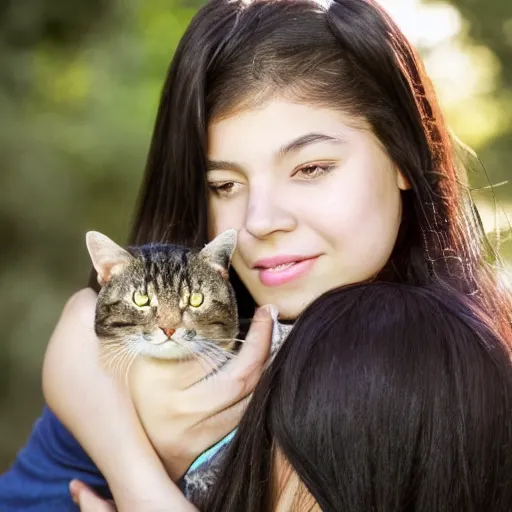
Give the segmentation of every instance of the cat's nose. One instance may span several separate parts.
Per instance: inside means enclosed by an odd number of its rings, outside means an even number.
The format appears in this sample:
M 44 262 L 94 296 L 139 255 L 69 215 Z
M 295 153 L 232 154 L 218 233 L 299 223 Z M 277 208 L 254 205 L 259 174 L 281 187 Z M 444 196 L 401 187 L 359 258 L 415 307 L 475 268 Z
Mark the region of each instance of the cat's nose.
M 172 328 L 161 328 L 164 333 L 166 334 L 168 338 L 171 338 L 174 333 L 176 332 L 176 329 Z

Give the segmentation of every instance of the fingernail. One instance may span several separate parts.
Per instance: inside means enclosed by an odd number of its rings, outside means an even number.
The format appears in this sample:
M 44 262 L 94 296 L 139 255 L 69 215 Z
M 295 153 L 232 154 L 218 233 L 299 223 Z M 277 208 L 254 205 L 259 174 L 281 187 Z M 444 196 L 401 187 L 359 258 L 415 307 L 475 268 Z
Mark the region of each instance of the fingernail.
M 278 320 L 279 312 L 276 306 L 271 304 L 266 306 L 268 309 L 270 315 L 274 321 L 276 321 Z
M 268 318 L 270 313 L 268 306 L 262 306 L 258 308 L 257 308 L 254 315 L 254 319 L 259 320 L 263 320 Z
M 69 491 L 72 499 L 74 503 L 78 505 L 79 503 L 79 495 L 80 487 L 77 481 L 73 480 L 72 480 L 69 485 Z

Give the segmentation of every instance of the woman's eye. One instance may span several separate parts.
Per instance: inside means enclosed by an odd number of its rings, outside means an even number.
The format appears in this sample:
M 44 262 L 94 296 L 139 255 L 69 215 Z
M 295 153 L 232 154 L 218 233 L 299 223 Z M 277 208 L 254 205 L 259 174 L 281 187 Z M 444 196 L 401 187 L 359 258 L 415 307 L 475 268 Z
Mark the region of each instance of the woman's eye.
M 316 164 L 311 164 L 313 165 L 308 165 L 298 169 L 294 175 L 300 178 L 309 179 L 313 179 L 329 173 L 334 170 L 335 166 L 334 164 L 322 164 L 324 165 Z
M 240 184 L 230 181 L 225 182 L 210 182 L 208 186 L 211 191 L 216 195 L 220 197 L 227 197 L 233 194 L 239 188 Z

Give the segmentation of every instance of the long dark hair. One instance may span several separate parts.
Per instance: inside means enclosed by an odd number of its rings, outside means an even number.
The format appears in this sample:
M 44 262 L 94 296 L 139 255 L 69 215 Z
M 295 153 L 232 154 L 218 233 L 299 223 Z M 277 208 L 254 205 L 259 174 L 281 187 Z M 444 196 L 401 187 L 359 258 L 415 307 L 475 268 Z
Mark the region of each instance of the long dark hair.
M 279 450 L 323 512 L 385 512 L 484 511 L 503 512 L 512 510 L 512 366 L 509 348 L 497 335 L 468 299 L 441 287 L 422 287 L 391 283 L 374 283 L 348 286 L 328 293 L 319 299 L 302 314 L 268 371 L 259 382 L 227 455 L 224 468 L 208 502 L 200 508 L 205 512 L 266 512 L 274 509 L 276 491 L 272 474 L 275 454 Z M 299 504 L 293 510 L 304 510 Z
M 276 95 L 297 101 L 340 109 L 357 119 L 366 121 L 392 160 L 410 184 L 411 189 L 403 193 L 403 221 L 394 251 L 381 277 L 391 280 L 423 285 L 438 280 L 447 281 L 465 293 L 474 295 L 494 319 L 502 333 L 510 333 L 510 298 L 500 288 L 487 261 L 494 259 L 469 193 L 461 183 L 465 180 L 457 174 L 455 153 L 430 82 L 416 53 L 399 29 L 375 0 L 210 0 L 196 15 L 184 35 L 173 58 L 163 91 L 148 159 L 147 168 L 130 242 L 168 241 L 191 246 L 202 246 L 208 239 L 206 168 L 207 128 L 209 122 L 262 102 Z M 251 316 L 254 302 L 233 271 L 232 276 L 242 317 Z

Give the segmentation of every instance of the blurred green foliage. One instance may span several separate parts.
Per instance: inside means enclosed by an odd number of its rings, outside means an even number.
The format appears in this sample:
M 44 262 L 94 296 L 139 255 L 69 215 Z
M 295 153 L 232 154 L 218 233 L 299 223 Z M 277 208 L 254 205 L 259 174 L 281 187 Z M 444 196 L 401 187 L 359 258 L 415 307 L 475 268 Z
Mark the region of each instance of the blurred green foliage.
M 476 150 L 487 173 L 477 168 L 470 176 L 472 187 L 484 187 L 489 185 L 489 176 L 494 184 L 505 182 L 511 178 L 512 156 L 512 2 L 508 0 L 492 0 L 488 2 L 469 0 L 446 0 L 458 9 L 464 20 L 464 42 L 477 48 L 482 47 L 489 51 L 488 66 L 497 65 L 497 70 L 492 84 L 482 84 L 481 89 L 485 90 L 485 99 L 490 108 L 488 113 L 496 118 L 490 122 L 497 121 L 493 135 L 480 143 L 478 136 L 479 124 L 474 120 L 470 129 L 476 133 L 475 140 L 464 140 Z M 497 186 L 495 192 L 500 202 L 509 203 L 512 199 L 512 187 L 508 185 L 502 188 Z M 508 259 L 512 258 L 512 252 L 510 246 L 503 247 Z M 471 112 L 472 105 L 469 103 L 461 106 Z M 435 0 L 428 1 L 435 4 Z
M 41 364 L 46 345 L 64 302 L 71 293 L 86 284 L 90 266 L 84 243 L 84 233 L 90 229 L 99 229 L 123 242 L 128 232 L 165 72 L 178 41 L 201 1 L 187 0 L 0 0 L 0 152 L 2 159 L 0 174 L 0 284 L 4 297 L 0 320 L 3 331 L 0 347 L 0 471 L 8 466 L 27 437 L 43 403 L 40 387 Z M 512 150 L 512 5 L 510 0 L 479 2 L 472 0 L 450 0 L 465 18 L 465 43 L 486 47 L 499 65 L 497 80 L 484 96 L 500 113 L 500 122 L 489 137 L 479 138 L 479 126 L 471 127 L 476 139 L 467 142 L 476 147 L 494 183 L 508 179 Z M 489 184 L 480 168 L 469 177 L 476 188 Z M 506 205 L 512 201 L 510 186 L 498 190 L 500 200 Z M 457 113 L 448 120 L 457 125 Z M 487 201 L 492 197 L 485 193 L 482 200 Z
M 87 283 L 90 266 L 84 243 L 84 233 L 90 229 L 101 229 L 123 242 L 128 232 L 164 75 L 178 41 L 200 2 L 169 0 L 68 0 L 64 1 L 28 0 L 1 0 L 0 5 L 0 151 L 2 158 L 0 177 L 0 238 L 2 245 L 0 256 L 0 286 L 10 294 L 6 306 L 0 309 L 0 324 L 3 329 L 0 351 L 0 471 L 8 465 L 26 438 L 42 404 L 40 370 L 45 347 L 66 298 Z

